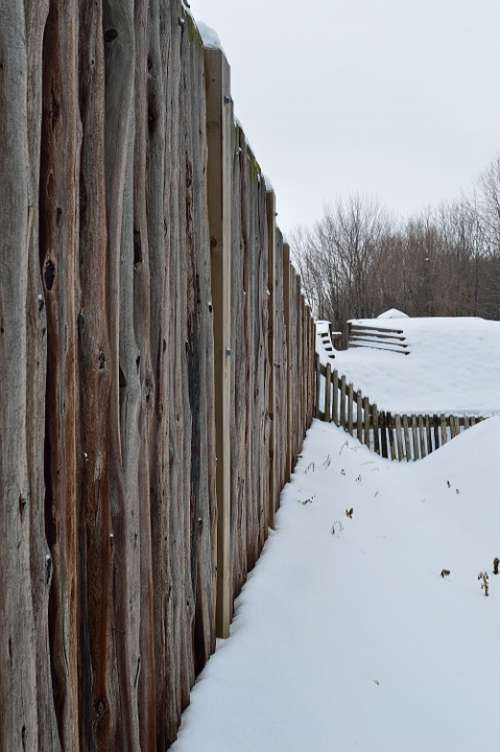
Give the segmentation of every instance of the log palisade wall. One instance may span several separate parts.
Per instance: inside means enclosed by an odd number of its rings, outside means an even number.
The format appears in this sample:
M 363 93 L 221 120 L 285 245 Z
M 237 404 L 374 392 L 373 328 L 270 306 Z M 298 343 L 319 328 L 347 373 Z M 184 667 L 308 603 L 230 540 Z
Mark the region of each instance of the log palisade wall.
M 196 26 L 180 0 L 0 0 L 0 597 L 0 752 L 164 751 L 173 740 L 193 682 L 214 649 L 216 635 L 227 636 L 235 597 L 259 555 L 314 411 L 314 330 L 289 253 L 275 222 L 275 200 L 233 114 L 227 62 L 220 50 L 204 49 Z

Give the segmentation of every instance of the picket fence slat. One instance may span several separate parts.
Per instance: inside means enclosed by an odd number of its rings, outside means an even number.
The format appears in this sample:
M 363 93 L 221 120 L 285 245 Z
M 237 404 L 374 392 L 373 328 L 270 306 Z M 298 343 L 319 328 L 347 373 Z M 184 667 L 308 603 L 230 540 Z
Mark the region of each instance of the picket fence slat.
M 354 404 L 354 391 L 353 384 L 349 382 L 348 389 L 348 393 L 347 397 L 348 401 L 347 412 L 347 423 L 348 421 L 347 429 L 351 436 L 353 433 L 353 424 L 354 416 L 353 418 Z

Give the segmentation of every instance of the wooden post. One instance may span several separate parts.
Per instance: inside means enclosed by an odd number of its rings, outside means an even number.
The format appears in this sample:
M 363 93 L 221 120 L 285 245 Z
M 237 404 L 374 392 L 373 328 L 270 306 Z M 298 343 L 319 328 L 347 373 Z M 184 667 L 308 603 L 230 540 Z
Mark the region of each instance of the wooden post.
M 346 326 L 346 329 L 344 335 L 344 348 L 346 351 L 349 347 L 350 338 L 351 334 L 351 329 L 352 325 L 349 321 Z
M 390 453 L 390 459 L 394 461 L 397 457 L 396 447 L 394 434 L 393 419 L 391 414 L 387 412 L 387 425 L 389 437 Z
M 346 425 L 346 378 L 343 374 L 340 381 L 340 410 L 339 423 L 344 429 Z
M 402 461 L 405 457 L 404 453 L 402 435 L 402 430 L 401 417 L 399 414 L 395 416 L 395 421 L 396 437 L 398 457 L 399 461 Z
M 405 454 L 407 462 L 412 461 L 412 449 L 410 439 L 409 423 L 407 415 L 403 415 L 402 421 L 403 425 L 404 442 Z
M 456 435 L 455 423 L 454 416 L 452 415 L 446 416 L 448 417 L 442 416 L 444 417 L 445 425 L 448 430 L 449 427 L 449 436 L 450 440 L 454 438 Z M 448 434 L 448 431 L 445 432 Z
M 381 443 L 381 453 L 383 458 L 388 458 L 387 434 L 386 429 L 386 412 L 381 412 L 379 416 L 380 433 Z
M 292 471 L 292 417 L 291 372 L 291 364 L 292 352 L 290 314 L 290 251 L 288 243 L 283 245 L 283 284 L 284 306 L 284 317 L 286 348 L 286 372 L 287 400 L 285 421 L 286 425 L 286 457 L 285 461 L 286 475 L 287 479 L 290 479 Z M 320 383 L 319 372 L 316 379 Z M 317 406 L 319 410 L 319 400 Z
M 374 451 L 378 454 L 380 454 L 379 428 L 378 409 L 376 403 L 372 407 L 372 422 L 373 426 L 374 446 Z
M 437 415 L 438 414 L 434 414 L 432 421 L 433 425 L 434 443 L 435 449 L 440 448 L 441 443 L 440 445 L 439 423 L 439 419 Z
M 316 354 L 315 359 L 316 364 L 315 375 L 315 414 L 316 418 L 320 419 L 321 408 L 320 404 L 321 386 L 321 365 L 320 358 L 319 354 Z
M 325 385 L 325 421 L 330 422 L 331 420 L 331 366 L 329 362 L 326 368 Z
M 363 415 L 364 421 L 363 442 L 366 446 L 370 448 L 370 405 L 369 400 L 366 396 L 363 400 Z
M 351 436 L 353 433 L 353 398 L 354 392 L 353 385 L 351 382 L 348 386 L 347 397 L 348 402 L 347 407 L 347 414 L 348 430 Z
M 464 416 L 464 430 L 467 430 L 470 426 L 469 418 L 468 416 Z
M 336 369 L 333 372 L 333 420 L 338 427 L 339 424 L 339 394 L 338 373 Z
M 421 458 L 425 458 L 427 456 L 426 443 L 425 431 L 424 422 L 423 416 L 418 416 L 418 425 L 420 445 L 420 452 Z
M 277 479 L 277 454 L 276 437 L 277 433 L 276 426 L 277 415 L 276 406 L 276 359 L 275 355 L 276 347 L 276 314 L 275 265 L 276 243 L 276 203 L 274 191 L 270 190 L 266 192 L 266 207 L 268 250 L 268 271 L 267 278 L 268 300 L 268 354 L 270 367 L 269 376 L 268 408 L 269 434 L 269 474 L 268 517 L 268 526 L 274 528 L 275 511 L 279 496 L 279 483 Z M 304 424 L 306 419 L 305 414 L 306 410 L 305 397 L 302 397 L 304 412 Z M 303 380 L 306 381 L 306 373 L 302 372 Z
M 418 434 L 417 417 L 414 415 L 412 415 L 410 421 L 411 419 L 411 427 L 413 447 L 413 461 L 420 459 L 420 447 Z
M 216 606 L 216 635 L 222 638 L 228 638 L 232 612 L 232 573 L 230 528 L 231 524 L 230 426 L 231 376 L 231 228 L 232 150 L 233 111 L 230 94 L 230 68 L 223 53 L 216 49 L 205 49 L 207 109 L 208 162 L 207 174 L 208 186 L 208 205 L 210 232 L 214 347 L 216 446 L 217 463 L 216 480 L 217 502 L 217 583 Z
M 441 447 L 446 443 L 448 439 L 447 422 L 446 418 L 443 414 L 440 418 L 441 438 Z M 453 432 L 452 417 L 449 421 L 450 433 L 450 437 L 453 438 Z
M 362 442 L 362 416 L 363 412 L 362 399 L 362 391 L 358 389 L 356 397 L 356 403 L 357 411 L 356 420 L 357 430 L 356 434 L 359 441 Z
M 428 454 L 432 453 L 433 449 L 432 441 L 431 420 L 427 414 L 425 417 L 425 429 L 427 441 L 427 452 Z

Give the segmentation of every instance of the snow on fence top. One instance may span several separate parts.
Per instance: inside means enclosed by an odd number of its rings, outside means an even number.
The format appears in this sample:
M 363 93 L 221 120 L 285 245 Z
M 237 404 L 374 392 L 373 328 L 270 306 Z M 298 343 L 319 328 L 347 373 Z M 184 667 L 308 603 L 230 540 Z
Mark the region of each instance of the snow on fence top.
M 500 412 L 500 322 L 465 317 L 449 318 L 405 318 L 398 321 L 398 328 L 402 330 L 410 352 L 405 358 L 397 353 L 362 348 L 336 352 L 336 368 L 383 410 L 402 413 L 473 415 L 489 415 Z M 391 328 L 391 322 L 379 318 L 352 323 Z
M 204 21 L 197 20 L 196 23 L 204 45 L 205 47 L 223 50 L 221 41 L 216 31 L 203 22 Z

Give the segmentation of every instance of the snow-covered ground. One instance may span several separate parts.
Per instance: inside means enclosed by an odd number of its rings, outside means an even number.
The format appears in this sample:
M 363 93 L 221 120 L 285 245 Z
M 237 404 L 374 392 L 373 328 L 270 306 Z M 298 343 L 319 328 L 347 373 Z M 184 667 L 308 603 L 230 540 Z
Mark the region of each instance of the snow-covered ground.
M 405 414 L 444 414 L 485 416 L 500 413 L 500 322 L 458 317 L 454 318 L 416 318 L 367 320 L 358 322 L 381 327 L 403 329 L 411 355 L 361 348 L 355 348 L 335 353 L 336 359 L 330 362 L 334 367 L 383 410 Z M 327 353 L 322 349 L 319 336 L 316 345 L 324 363 L 328 362 Z
M 492 418 L 464 433 L 427 459 L 411 464 L 392 463 L 378 457 L 333 425 L 314 422 L 291 483 L 285 488 L 276 528 L 239 598 L 231 638 L 221 644 L 196 685 L 174 752 L 471 752 L 497 752 L 500 736 L 500 578 L 491 574 L 493 558 L 500 555 L 500 465 L 498 461 L 500 418 Z M 490 597 L 483 596 L 477 574 L 488 569 L 490 580 Z

